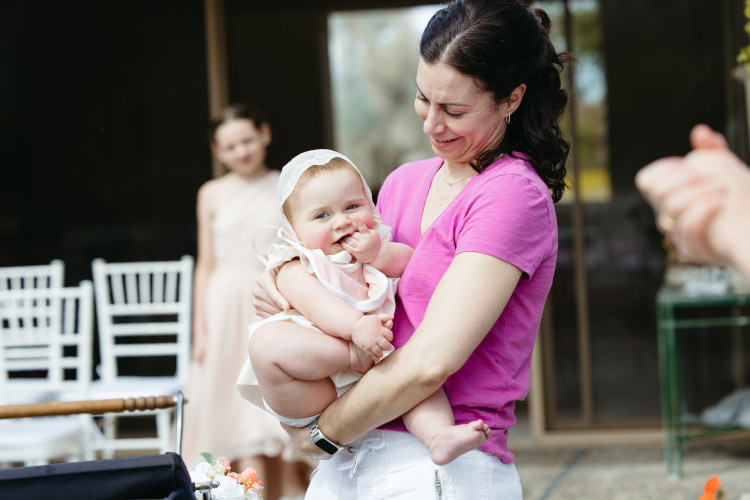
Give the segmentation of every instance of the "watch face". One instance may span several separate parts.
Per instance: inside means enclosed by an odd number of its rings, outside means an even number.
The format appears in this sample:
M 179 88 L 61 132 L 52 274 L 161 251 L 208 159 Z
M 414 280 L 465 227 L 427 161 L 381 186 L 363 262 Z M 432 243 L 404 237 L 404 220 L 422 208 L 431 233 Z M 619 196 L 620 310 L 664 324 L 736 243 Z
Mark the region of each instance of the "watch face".
M 329 454 L 334 455 L 338 450 L 338 448 L 334 446 L 331 442 L 325 439 L 320 439 L 314 443 L 324 451 Z
M 318 427 L 317 422 L 316 422 L 310 426 L 311 438 L 314 444 L 327 453 L 331 455 L 335 454 L 340 448 L 324 437 L 320 431 Z

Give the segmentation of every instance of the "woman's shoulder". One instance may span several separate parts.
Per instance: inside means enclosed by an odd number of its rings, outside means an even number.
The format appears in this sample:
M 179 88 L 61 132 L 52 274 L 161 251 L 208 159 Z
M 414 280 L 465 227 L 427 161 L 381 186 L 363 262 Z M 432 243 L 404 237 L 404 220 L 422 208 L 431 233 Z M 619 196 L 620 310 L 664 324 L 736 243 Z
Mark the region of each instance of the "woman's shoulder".
M 493 203 L 507 203 L 511 200 L 518 202 L 534 199 L 544 201 L 541 206 L 553 204 L 550 192 L 548 187 L 535 170 L 533 166 L 525 155 L 517 153 L 513 155 L 507 155 L 486 168 L 477 178 L 477 183 L 473 185 L 473 200 L 494 200 Z
M 504 155 L 489 166 L 485 171 L 493 173 L 496 175 L 511 174 L 520 174 L 526 176 L 535 173 L 533 166 L 528 156 L 522 153 L 516 152 Z
M 541 188 L 547 189 L 546 185 L 534 168 L 530 160 L 525 154 L 516 152 L 503 157 L 488 167 L 483 174 L 486 173 L 485 179 L 497 182 L 507 181 L 510 177 L 519 181 L 523 180 L 528 183 Z

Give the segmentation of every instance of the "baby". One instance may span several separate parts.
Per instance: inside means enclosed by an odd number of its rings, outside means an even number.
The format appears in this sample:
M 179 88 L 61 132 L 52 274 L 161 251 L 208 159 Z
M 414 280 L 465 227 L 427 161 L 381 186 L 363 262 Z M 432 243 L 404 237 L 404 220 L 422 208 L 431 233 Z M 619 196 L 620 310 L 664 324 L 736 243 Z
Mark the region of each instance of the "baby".
M 298 155 L 283 168 L 279 183 L 283 227 L 277 232 L 284 243 L 269 246 L 267 268 L 277 270 L 277 287 L 294 308 L 250 325 L 249 358 L 238 381 L 238 389 L 245 398 L 275 415 L 284 423 L 297 427 L 309 426 L 327 406 L 355 383 L 370 367 L 392 351 L 392 326 L 396 284 L 413 252 L 409 246 L 390 241 L 390 229 L 381 223 L 370 190 L 361 174 L 347 157 L 331 150 L 313 150 Z M 490 437 L 490 428 L 481 420 L 456 426 L 448 398 L 442 388 L 402 416 L 407 429 L 428 447 L 433 461 L 439 465 L 448 463 L 464 453 L 479 446 Z

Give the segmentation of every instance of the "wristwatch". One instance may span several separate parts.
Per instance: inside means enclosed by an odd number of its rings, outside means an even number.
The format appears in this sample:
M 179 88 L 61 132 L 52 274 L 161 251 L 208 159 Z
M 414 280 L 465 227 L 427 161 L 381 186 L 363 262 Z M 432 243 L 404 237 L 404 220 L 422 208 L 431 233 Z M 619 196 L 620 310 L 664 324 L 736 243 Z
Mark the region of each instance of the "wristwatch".
M 310 425 L 310 433 L 312 442 L 321 449 L 330 455 L 333 455 L 341 449 L 344 448 L 326 438 L 320 430 L 318 424 L 318 418 Z

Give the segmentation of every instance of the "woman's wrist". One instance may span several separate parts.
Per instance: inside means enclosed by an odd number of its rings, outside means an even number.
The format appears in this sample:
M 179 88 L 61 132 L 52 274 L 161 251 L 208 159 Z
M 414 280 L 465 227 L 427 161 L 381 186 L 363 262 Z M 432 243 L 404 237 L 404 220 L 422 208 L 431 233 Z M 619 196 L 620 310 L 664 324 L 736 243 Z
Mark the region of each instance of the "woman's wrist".
M 319 430 L 326 438 L 337 446 L 342 447 L 350 443 L 345 442 L 337 428 L 336 421 L 331 414 L 336 411 L 330 407 L 336 404 L 338 400 L 332 403 L 327 409 L 322 412 L 316 421 Z
M 322 431 L 319 426 L 317 418 L 310 426 L 310 436 L 313 443 L 324 452 L 332 456 L 340 450 L 342 446 L 327 437 Z

